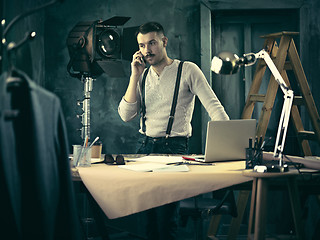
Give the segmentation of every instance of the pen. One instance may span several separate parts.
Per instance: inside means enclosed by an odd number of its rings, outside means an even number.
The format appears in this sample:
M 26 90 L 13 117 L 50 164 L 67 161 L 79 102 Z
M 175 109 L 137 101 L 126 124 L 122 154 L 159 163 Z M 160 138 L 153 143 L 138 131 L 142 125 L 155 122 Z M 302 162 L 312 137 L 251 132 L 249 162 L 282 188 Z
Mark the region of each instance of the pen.
M 197 156 L 191 157 L 193 156 L 183 156 L 181 157 L 185 160 L 195 160 L 195 157 Z
M 94 144 L 99 138 L 100 137 L 96 137 L 92 143 L 90 144 L 89 148 L 91 148 Z
M 257 135 L 255 138 L 254 146 L 254 150 L 258 149 L 257 148 Z
M 171 162 L 169 163 L 165 164 L 167 165 L 180 165 L 184 163 L 182 162 Z
M 167 165 L 180 165 L 184 164 L 189 165 L 215 165 L 211 163 L 200 163 L 187 161 L 183 161 L 181 162 L 175 162 L 165 164 Z
M 84 155 L 89 151 L 87 150 L 91 149 L 94 144 L 99 138 L 100 137 L 96 137 L 94 141 L 89 145 L 89 147 L 86 147 L 84 151 L 82 154 L 83 155 Z M 86 146 L 87 146 L 88 142 L 87 141 Z
M 195 162 L 191 162 L 185 161 L 184 164 L 189 165 L 201 165 L 206 166 L 211 165 L 211 166 L 216 164 L 212 163 L 202 163 L 198 162 L 200 163 Z
M 262 134 L 259 139 L 258 145 L 258 149 L 261 149 L 262 143 Z

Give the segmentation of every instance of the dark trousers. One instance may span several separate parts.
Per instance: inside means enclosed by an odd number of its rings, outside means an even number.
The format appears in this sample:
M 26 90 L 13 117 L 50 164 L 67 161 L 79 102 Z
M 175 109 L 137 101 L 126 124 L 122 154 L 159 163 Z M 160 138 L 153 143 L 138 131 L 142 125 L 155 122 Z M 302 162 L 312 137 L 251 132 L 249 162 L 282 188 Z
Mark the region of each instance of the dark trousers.
M 179 215 L 179 202 L 174 202 L 166 205 L 151 209 L 146 211 L 147 221 L 146 232 L 149 240 L 170 240 L 177 239 L 178 223 Z M 137 148 L 137 154 L 149 154 L 153 153 L 160 154 L 188 154 L 188 138 L 184 137 L 158 138 L 153 138 L 142 135 L 139 140 Z

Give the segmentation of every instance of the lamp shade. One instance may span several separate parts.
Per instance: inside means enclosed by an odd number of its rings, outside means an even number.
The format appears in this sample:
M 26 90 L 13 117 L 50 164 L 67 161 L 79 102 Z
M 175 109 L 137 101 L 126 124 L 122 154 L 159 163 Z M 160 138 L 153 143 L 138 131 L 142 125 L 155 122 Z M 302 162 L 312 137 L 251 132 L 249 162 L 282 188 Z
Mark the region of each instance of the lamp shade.
M 217 74 L 222 74 L 229 75 L 233 74 L 237 72 L 239 68 L 239 58 L 236 54 L 229 52 L 222 52 L 220 53 L 212 59 L 211 70 Z
M 120 52 L 120 38 L 119 34 L 115 31 L 111 29 L 107 29 L 100 33 L 97 40 L 98 40 L 98 47 L 99 53 L 103 55 L 104 57 L 108 57 L 119 54 Z M 121 56 L 117 57 L 120 58 Z

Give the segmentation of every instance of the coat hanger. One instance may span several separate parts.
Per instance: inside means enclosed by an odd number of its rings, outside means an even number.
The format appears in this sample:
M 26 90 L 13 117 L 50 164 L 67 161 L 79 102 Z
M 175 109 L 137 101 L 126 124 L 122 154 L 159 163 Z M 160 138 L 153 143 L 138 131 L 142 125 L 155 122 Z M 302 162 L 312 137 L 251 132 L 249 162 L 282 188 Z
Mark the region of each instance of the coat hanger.
M 23 13 L 18 15 L 11 20 L 7 25 L 5 19 L 2 19 L 1 23 L 1 27 L 3 28 L 1 41 L 2 47 L 1 45 L 1 50 L 4 50 L 6 55 L 8 58 L 8 76 L 6 80 L 6 82 L 11 84 L 13 83 L 17 83 L 21 82 L 21 74 L 18 74 L 19 71 L 16 68 L 13 62 L 13 56 L 18 48 L 19 48 L 25 43 L 29 40 L 33 40 L 37 33 L 33 32 L 27 33 L 25 37 L 17 44 L 13 42 L 7 43 L 7 39 L 6 38 L 8 33 L 17 22 L 25 17 L 52 5 L 58 2 L 63 2 L 63 0 L 51 0 L 49 2 L 29 10 Z M 0 60 L 2 60 L 1 56 Z
M 36 34 L 35 32 L 31 32 L 26 34 L 24 38 L 18 43 L 10 42 L 7 47 L 6 52 L 7 50 L 8 62 L 8 67 L 7 76 L 6 80 L 7 88 L 18 87 L 23 83 L 24 79 L 22 75 L 23 75 L 23 71 L 17 68 L 16 67 L 14 62 L 16 53 L 17 50 L 30 40 L 32 40 L 35 38 Z

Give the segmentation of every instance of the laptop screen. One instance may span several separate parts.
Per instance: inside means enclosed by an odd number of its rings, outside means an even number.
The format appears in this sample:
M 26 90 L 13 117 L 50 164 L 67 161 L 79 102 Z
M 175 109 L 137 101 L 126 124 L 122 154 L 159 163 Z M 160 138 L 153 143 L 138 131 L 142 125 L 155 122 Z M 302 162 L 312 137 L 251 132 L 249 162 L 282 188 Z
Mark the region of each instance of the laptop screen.
M 232 160 L 240 160 L 246 158 L 245 150 L 249 145 L 249 138 L 255 139 L 256 125 L 256 119 L 239 119 L 237 120 L 215 121 L 210 121 L 208 122 L 206 142 L 205 153 L 205 162 L 225 161 Z

